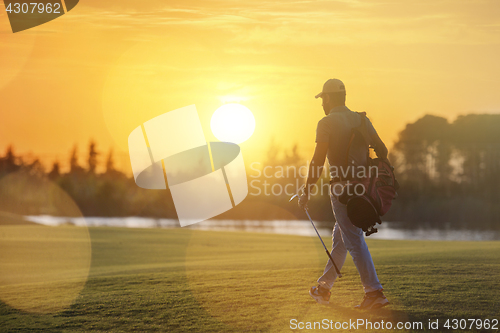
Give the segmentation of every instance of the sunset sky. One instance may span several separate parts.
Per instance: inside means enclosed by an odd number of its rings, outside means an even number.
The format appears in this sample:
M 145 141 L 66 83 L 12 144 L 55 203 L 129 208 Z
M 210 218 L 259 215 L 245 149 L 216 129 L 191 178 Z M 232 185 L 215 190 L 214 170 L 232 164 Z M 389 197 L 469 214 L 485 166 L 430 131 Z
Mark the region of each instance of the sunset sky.
M 98 144 L 98 149 L 104 153 L 112 146 L 120 156 L 127 156 L 127 139 L 130 132 L 145 121 L 165 112 L 191 104 L 196 104 L 207 140 L 216 140 L 210 130 L 210 118 L 214 111 L 225 102 L 240 102 L 252 111 L 256 120 L 255 134 L 241 145 L 245 162 L 263 161 L 272 138 L 286 149 L 297 143 L 305 158 L 312 156 L 316 125 L 323 115 L 321 100 L 313 99 L 328 78 L 339 78 L 345 82 L 347 93 L 347 106 L 356 111 L 366 111 L 384 141 L 390 147 L 406 124 L 428 113 L 455 119 L 457 115 L 472 113 L 500 113 L 500 1 L 423 0 L 415 1 L 261 1 L 206 1 L 184 0 L 180 1 L 82 0 L 71 12 L 44 25 L 13 34 L 2 2 L 0 9 L 0 156 L 11 143 L 17 152 L 44 156 L 49 164 L 58 156 L 65 159 L 76 142 L 83 156 L 92 137 Z

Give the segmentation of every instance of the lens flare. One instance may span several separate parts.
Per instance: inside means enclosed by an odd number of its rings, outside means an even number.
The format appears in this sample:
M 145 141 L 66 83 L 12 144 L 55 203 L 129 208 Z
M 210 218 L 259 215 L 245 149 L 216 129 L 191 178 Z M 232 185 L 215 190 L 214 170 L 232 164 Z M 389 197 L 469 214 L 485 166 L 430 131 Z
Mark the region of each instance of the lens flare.
M 82 215 L 77 205 L 64 191 L 50 180 L 25 173 L 16 173 L 3 177 L 0 181 L 0 254 L 0 300 L 11 307 L 22 311 L 36 313 L 54 313 L 66 309 L 74 302 L 86 283 L 90 267 L 91 255 L 90 239 L 87 227 L 80 227 L 69 225 L 53 227 L 41 225 L 27 221 L 26 215 L 51 215 L 81 217 Z

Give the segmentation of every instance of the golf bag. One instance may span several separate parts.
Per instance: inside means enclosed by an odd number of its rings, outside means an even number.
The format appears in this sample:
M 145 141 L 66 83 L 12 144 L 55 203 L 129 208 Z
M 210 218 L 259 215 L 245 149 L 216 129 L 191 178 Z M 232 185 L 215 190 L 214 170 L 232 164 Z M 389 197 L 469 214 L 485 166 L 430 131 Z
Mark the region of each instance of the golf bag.
M 394 168 L 389 164 L 388 160 L 382 160 L 378 158 L 373 159 L 367 156 L 368 163 L 367 168 L 368 172 L 367 176 L 363 178 L 351 180 L 344 187 L 342 193 L 339 197 L 339 201 L 347 206 L 347 213 L 353 225 L 357 226 L 363 230 L 367 236 L 378 231 L 374 226 L 381 223 L 381 216 L 385 215 L 390 208 L 399 188 L 399 184 L 396 179 L 394 173 Z M 365 113 L 360 113 L 362 120 L 361 126 L 352 130 L 351 138 L 347 153 L 348 155 L 350 146 L 355 136 L 361 135 L 368 146 L 369 140 L 365 122 Z M 363 190 L 359 191 L 360 185 Z

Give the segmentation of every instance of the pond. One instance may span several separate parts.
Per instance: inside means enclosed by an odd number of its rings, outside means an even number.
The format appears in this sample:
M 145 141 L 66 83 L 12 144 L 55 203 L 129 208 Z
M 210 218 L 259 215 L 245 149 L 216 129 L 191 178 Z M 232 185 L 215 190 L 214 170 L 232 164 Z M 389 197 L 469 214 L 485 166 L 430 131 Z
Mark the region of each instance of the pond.
M 490 230 L 444 229 L 421 228 L 417 229 L 402 228 L 402 224 L 394 222 L 385 222 L 378 226 L 378 232 L 368 237 L 372 239 L 415 240 L 460 240 L 475 241 L 500 240 L 500 231 Z M 315 231 L 308 220 L 276 220 L 272 221 L 262 220 L 208 220 L 186 227 L 191 229 L 202 230 L 227 231 L 238 231 L 309 236 L 315 236 Z M 180 228 L 178 221 L 173 219 L 161 219 L 138 217 L 88 217 L 84 218 L 43 216 L 26 216 L 27 220 L 45 225 L 54 226 L 66 224 L 78 226 L 96 226 L 142 228 Z M 332 231 L 331 224 L 323 222 L 314 222 L 322 237 L 330 238 Z

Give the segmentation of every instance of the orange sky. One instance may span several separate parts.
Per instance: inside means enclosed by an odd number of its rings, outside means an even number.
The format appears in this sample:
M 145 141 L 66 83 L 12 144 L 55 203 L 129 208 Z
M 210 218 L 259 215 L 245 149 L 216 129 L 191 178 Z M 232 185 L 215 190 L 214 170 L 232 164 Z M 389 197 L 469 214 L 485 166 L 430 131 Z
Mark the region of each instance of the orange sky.
M 312 154 L 316 124 L 322 116 L 321 101 L 313 99 L 326 79 L 335 77 L 344 81 L 347 91 L 347 105 L 353 110 L 366 112 L 389 147 L 406 124 L 428 113 L 444 116 L 452 120 L 461 113 L 500 113 L 500 1 L 421 0 L 417 1 L 241 1 L 228 0 L 210 1 L 181 1 L 81 0 L 78 6 L 62 17 L 39 27 L 12 34 L 2 2 L 0 11 L 0 155 L 11 142 L 19 153 L 31 152 L 53 159 L 57 156 L 65 159 L 74 144 L 78 143 L 83 155 L 90 137 L 94 139 L 103 153 L 112 147 L 126 159 L 128 134 L 141 123 L 159 114 L 187 105 L 196 104 L 207 140 L 216 140 L 210 130 L 210 116 L 224 102 L 239 101 L 253 111 L 257 126 L 254 135 L 241 145 L 246 163 L 263 159 L 272 138 L 286 148 L 297 142 L 306 159 Z

